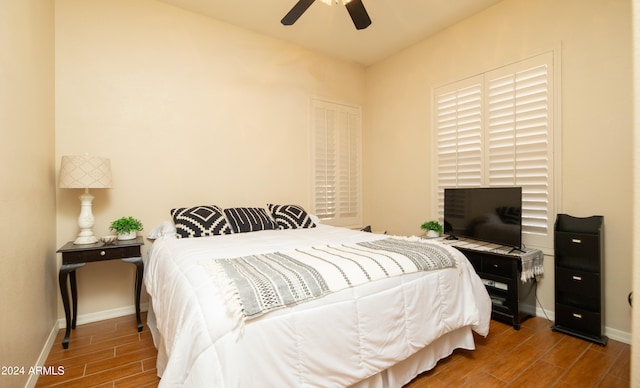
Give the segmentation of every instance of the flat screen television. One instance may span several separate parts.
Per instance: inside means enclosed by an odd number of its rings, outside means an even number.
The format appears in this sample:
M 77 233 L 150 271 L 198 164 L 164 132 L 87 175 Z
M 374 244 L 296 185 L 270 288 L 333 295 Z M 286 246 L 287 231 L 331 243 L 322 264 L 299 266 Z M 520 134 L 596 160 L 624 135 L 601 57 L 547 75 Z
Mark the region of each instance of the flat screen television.
M 520 249 L 522 245 L 522 187 L 493 187 L 491 188 L 445 188 L 444 193 L 444 232 L 452 238 L 463 237 L 488 242 Z

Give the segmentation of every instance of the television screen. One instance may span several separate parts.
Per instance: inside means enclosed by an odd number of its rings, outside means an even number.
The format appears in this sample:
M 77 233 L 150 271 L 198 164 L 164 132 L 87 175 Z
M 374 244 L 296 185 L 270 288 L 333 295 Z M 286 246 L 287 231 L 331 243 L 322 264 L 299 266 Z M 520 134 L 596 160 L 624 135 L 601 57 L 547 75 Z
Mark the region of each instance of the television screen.
M 521 248 L 522 215 L 522 187 L 501 187 L 499 188 L 452 188 L 444 190 L 444 233 L 456 237 L 464 237 L 517 248 Z

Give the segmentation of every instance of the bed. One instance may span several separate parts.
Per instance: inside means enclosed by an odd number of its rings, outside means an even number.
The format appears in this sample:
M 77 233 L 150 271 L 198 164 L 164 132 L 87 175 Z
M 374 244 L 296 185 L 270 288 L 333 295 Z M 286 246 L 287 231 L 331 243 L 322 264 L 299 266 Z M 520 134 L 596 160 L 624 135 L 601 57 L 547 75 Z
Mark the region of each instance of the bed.
M 294 205 L 270 205 L 258 214 L 271 220 L 261 220 L 253 214 L 239 215 L 248 208 L 222 209 L 212 206 L 173 209 L 173 219 L 154 229 L 149 236 L 154 241 L 145 260 L 145 286 L 150 296 L 148 324 L 158 351 L 157 368 L 161 387 L 400 387 L 450 354 L 457 348 L 474 349 L 473 331 L 483 336 L 488 335 L 491 303 L 484 286 L 465 257 L 452 247 L 417 238 L 403 238 L 327 226 Z M 242 273 L 258 266 L 253 262 L 241 267 L 239 259 L 267 260 L 276 256 L 306 268 L 326 286 L 321 294 L 295 300 L 289 304 L 271 303 L 273 294 L 253 306 L 247 299 L 252 292 L 242 292 Z M 396 244 L 407 244 L 453 258 L 454 265 L 444 268 L 395 272 L 382 269 L 384 259 L 392 266 L 403 268 L 397 255 L 411 256 L 397 251 Z M 346 286 L 338 286 L 337 278 L 347 279 L 346 270 L 332 263 L 323 270 L 314 269 L 304 261 L 327 263 L 332 260 L 324 255 L 338 255 L 342 261 L 360 269 L 372 279 L 357 280 Z M 259 278 L 253 293 L 263 294 L 263 270 L 255 270 Z M 309 290 L 313 286 L 288 284 L 288 289 Z M 373 250 L 374 260 L 364 259 L 361 250 Z M 373 261 L 378 269 L 364 269 L 364 261 Z M 341 274 L 333 279 L 331 273 L 318 271 L 336 271 Z M 287 210 L 284 221 L 278 210 Z M 273 290 L 283 286 L 271 284 Z M 292 208 L 296 219 L 291 221 Z

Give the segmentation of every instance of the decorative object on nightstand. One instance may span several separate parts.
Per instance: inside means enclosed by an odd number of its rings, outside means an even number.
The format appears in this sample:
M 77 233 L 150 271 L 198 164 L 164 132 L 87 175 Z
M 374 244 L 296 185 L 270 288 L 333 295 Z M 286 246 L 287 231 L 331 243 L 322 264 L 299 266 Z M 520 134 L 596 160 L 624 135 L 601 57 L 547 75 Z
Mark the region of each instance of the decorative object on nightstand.
M 443 228 L 441 224 L 436 220 L 432 220 L 426 222 L 421 225 L 421 229 L 425 230 L 427 233 L 427 237 L 432 238 L 439 237 L 442 232 L 443 232 Z
M 104 235 L 106 236 L 102 236 L 100 239 L 105 245 L 109 245 L 114 243 L 117 239 L 117 235 Z
M 85 155 L 80 155 L 76 156 L 63 156 L 61 162 L 59 181 L 59 188 L 84 189 L 84 193 L 79 198 L 81 202 L 81 210 L 78 220 L 78 224 L 80 231 L 73 244 L 92 244 L 98 242 L 98 240 L 93 233 L 94 217 L 92 211 L 92 202 L 95 197 L 89 194 L 89 189 L 112 188 L 112 180 L 110 164 L 110 160 L 107 158 Z
M 117 233 L 117 240 L 129 240 L 137 238 L 137 232 L 143 230 L 143 225 L 141 221 L 130 216 L 128 217 L 122 217 L 112 222 L 109 229 Z

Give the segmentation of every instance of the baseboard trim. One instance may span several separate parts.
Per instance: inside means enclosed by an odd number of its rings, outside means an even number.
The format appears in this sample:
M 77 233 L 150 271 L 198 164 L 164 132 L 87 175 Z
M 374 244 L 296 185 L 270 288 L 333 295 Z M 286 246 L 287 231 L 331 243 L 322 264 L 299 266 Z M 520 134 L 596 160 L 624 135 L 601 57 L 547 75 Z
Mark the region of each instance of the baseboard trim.
M 40 353 L 35 365 L 44 366 L 51 350 L 54 344 L 55 339 L 60 329 L 58 321 L 55 321 L 53 326 L 43 348 Z M 25 383 L 25 388 L 34 388 L 36 385 L 39 376 L 36 374 L 29 374 L 29 377 L 26 384 Z
M 605 326 L 605 333 L 604 333 L 608 338 L 631 345 L 632 338 L 631 333 L 622 331 L 608 327 Z
M 76 323 L 78 325 L 95 322 L 108 319 L 115 318 L 128 315 L 135 314 L 135 306 L 131 305 L 114 309 L 106 310 L 93 313 L 78 315 Z M 66 328 L 66 318 L 60 318 L 57 322 L 59 328 Z M 148 310 L 148 303 L 142 303 L 140 306 L 141 311 L 143 312 Z
M 631 345 L 632 337 L 630 332 L 625 332 L 620 330 L 605 326 L 604 334 L 609 338 L 623 343 Z M 555 320 L 555 311 L 550 311 L 544 310 L 538 306 L 536 309 L 536 316 L 545 318 L 549 319 L 553 323 Z

